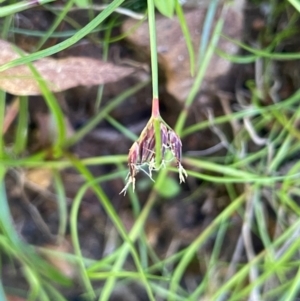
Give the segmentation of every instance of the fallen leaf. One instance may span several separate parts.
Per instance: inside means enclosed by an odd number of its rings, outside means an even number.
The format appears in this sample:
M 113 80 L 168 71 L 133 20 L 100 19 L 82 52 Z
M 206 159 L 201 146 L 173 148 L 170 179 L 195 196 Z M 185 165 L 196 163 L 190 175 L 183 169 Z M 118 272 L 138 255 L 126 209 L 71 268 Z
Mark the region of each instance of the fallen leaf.
M 49 89 L 53 92 L 59 92 L 77 86 L 89 86 L 103 84 L 117 81 L 133 73 L 136 69 L 128 67 L 118 66 L 111 63 L 98 60 L 86 57 L 71 57 L 67 58 L 61 59 L 46 58 L 35 61 L 33 65 L 47 84 Z M 27 65 L 21 65 L 0 72 L 0 89 L 15 95 L 41 95 L 38 83 Z M 3 40 L 0 40 L 0 66 L 8 62 L 20 57 L 20 56 L 13 45 Z M 28 55 L 24 51 L 22 55 Z

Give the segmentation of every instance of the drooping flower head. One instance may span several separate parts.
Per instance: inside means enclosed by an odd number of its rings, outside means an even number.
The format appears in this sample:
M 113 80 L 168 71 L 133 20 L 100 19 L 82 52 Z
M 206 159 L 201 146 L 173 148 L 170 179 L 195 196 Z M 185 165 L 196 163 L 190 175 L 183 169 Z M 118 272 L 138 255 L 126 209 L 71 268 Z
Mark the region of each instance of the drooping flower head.
M 142 169 L 144 165 L 148 165 L 149 176 L 152 180 L 152 171 L 160 169 L 161 166 L 165 166 L 165 160 L 166 151 L 170 150 L 176 161 L 176 165 L 178 169 L 180 183 L 185 182 L 187 174 L 181 164 L 182 144 L 180 139 L 176 133 L 164 122 L 159 113 L 158 104 L 158 99 L 157 102 L 153 102 L 154 110 L 152 107 L 152 115 L 137 141 L 135 141 L 129 151 L 128 159 L 129 173 L 127 177 L 127 182 L 124 188 L 121 192 L 125 194 L 131 182 L 134 190 L 135 188 L 135 178 L 138 172 Z M 156 147 L 156 139 L 160 137 L 160 147 Z M 161 162 L 158 162 L 157 158 L 161 159 Z M 159 155 L 157 155 L 157 150 L 159 150 Z M 158 132 L 156 133 L 155 128 Z

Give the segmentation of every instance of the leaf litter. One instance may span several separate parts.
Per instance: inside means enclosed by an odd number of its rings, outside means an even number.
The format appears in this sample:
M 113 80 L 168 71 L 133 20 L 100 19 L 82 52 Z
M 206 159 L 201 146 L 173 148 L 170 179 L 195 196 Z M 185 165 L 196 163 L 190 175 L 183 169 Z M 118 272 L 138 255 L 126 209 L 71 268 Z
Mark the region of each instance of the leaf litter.
M 35 61 L 33 65 L 52 92 L 60 92 L 78 86 L 91 86 L 115 82 L 134 73 L 135 69 L 130 67 L 120 66 L 107 62 L 87 57 L 70 57 L 61 59 L 45 58 Z M 21 96 L 30 95 L 40 95 L 41 93 L 37 79 L 32 74 L 29 67 L 25 65 L 21 65 L 0 72 L 0 89 L 12 94 Z M 20 50 L 16 50 L 15 46 L 3 40 L 0 40 L 0 66 L 13 60 L 20 57 Z M 23 57 L 28 53 L 22 52 Z

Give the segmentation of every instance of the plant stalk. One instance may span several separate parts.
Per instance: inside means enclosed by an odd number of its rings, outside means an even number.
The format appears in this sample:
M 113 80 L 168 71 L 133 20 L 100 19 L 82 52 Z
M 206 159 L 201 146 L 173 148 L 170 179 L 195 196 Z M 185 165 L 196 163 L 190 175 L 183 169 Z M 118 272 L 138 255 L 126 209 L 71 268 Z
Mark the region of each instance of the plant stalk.
M 148 0 L 148 21 L 149 29 L 150 45 L 151 61 L 152 81 L 153 100 L 158 99 L 158 63 L 157 54 L 156 33 L 155 14 L 154 1 L 152 0 Z
M 159 169 L 161 162 L 161 142 L 160 123 L 159 119 L 160 115 L 159 106 L 158 80 L 158 66 L 157 51 L 156 34 L 155 13 L 154 0 L 148 0 L 148 22 L 149 28 L 150 48 L 151 60 L 152 82 L 152 117 L 154 118 L 155 140 L 155 154 L 156 168 Z

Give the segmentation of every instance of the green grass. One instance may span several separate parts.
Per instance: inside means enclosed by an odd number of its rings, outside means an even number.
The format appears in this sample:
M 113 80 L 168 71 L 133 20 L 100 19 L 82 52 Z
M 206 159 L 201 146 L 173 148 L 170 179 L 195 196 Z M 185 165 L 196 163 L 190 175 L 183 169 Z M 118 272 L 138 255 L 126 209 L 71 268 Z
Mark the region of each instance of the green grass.
M 212 1 L 208 8 L 199 49 L 194 53 L 181 6 L 176 2 L 165 15 L 178 14 L 187 43 L 194 83 L 178 117 L 174 128 L 181 138 L 188 138 L 210 128 L 221 130 L 223 126 L 230 126 L 234 135 L 230 141 L 224 141 L 224 136 L 218 136 L 227 149 L 226 155 L 216 157 L 202 157 L 183 154 L 183 164 L 187 171 L 190 183 L 203 183 L 193 191 L 184 191 L 183 187 L 176 189 L 174 198 L 187 206 L 201 198 L 209 185 L 215 191 L 222 191 L 227 200 L 226 205 L 216 208 L 217 214 L 195 237 L 192 241 L 181 248 L 172 249 L 167 256 L 161 256 L 149 241 L 146 231 L 147 220 L 156 208 L 165 204 L 172 203 L 173 199 L 162 200 L 161 193 L 177 183 L 165 180 L 177 173 L 176 167 L 168 166 L 158 172 L 148 194 L 133 193 L 130 187 L 127 196 L 134 222 L 129 231 L 105 189 L 115 179 L 125 180 L 127 172 L 127 154 L 113 154 L 82 159 L 70 150 L 103 120 L 109 122 L 116 130 L 129 139 L 135 141 L 137 136 L 112 116 L 111 112 L 148 85 L 149 81 L 141 82 L 124 91 L 105 104 L 103 100 L 103 86 L 99 87 L 94 116 L 80 129 L 68 138 L 63 110 L 56 96 L 48 88 L 46 82 L 39 80 L 42 96 L 54 121 L 55 137 L 51 146 L 36 153 L 29 153 L 29 121 L 31 116 L 28 110 L 30 97 L 20 97 L 18 116 L 12 141 L 8 142 L 2 136 L 0 140 L 0 198 L 1 202 L 0 219 L 0 245 L 1 267 L 21 274 L 27 284 L 27 289 L 6 286 L 4 281 L 0 281 L 0 300 L 6 300 L 5 294 L 14 294 L 22 296 L 28 300 L 67 300 L 64 291 L 78 282 L 84 297 L 88 300 L 107 301 L 117 289 L 139 283 L 145 291 L 149 300 L 190 300 L 236 301 L 243 300 L 296 300 L 299 294 L 300 275 L 299 268 L 300 191 L 299 187 L 300 165 L 298 160 L 300 148 L 299 107 L 300 92 L 295 86 L 286 99 L 280 99 L 280 92 L 274 88 L 274 82 L 281 80 L 272 71 L 274 66 L 299 59 L 300 52 L 281 52 L 282 47 L 300 35 L 297 25 L 300 10 L 297 1 L 290 0 L 279 7 L 276 1 L 270 1 L 270 19 L 266 21 L 267 30 L 258 36 L 253 47 L 246 42 L 233 41 L 244 51 L 235 56 L 224 53 L 216 48 L 221 35 L 225 17 L 221 13 L 216 25 L 212 25 L 217 1 Z M 53 171 L 54 193 L 57 199 L 58 240 L 62 240 L 69 230 L 74 252 L 55 251 L 45 247 L 36 248 L 24 242 L 14 224 L 5 179 L 12 170 L 27 170 L 31 168 L 47 168 Z M 51 27 L 44 32 L 26 31 L 27 35 L 41 37 L 32 53 L 0 66 L 0 71 L 27 63 L 36 79 L 41 78 L 31 62 L 55 54 L 86 38 L 102 45 L 104 50 L 103 59 L 107 60 L 111 42 L 117 40 L 112 36 L 113 26 L 122 22 L 115 16 L 110 19 L 111 14 L 123 4 L 124 0 L 113 0 L 103 11 L 96 13 L 90 11 L 88 23 L 82 28 L 71 18 L 66 21 L 74 27 L 74 31 L 63 33 L 56 31 L 68 13 L 77 4 L 89 9 L 93 2 L 68 1 L 62 10 L 54 10 L 54 4 L 49 1 L 39 1 L 45 8 L 55 12 L 56 16 Z M 211 59 L 214 53 L 242 66 L 252 62 L 257 76 L 247 83 L 247 105 L 240 105 L 237 110 L 221 116 L 191 124 L 187 122 Z M 78 229 L 80 225 L 80 209 L 89 190 L 93 192 L 111 223 L 110 230 L 116 233 L 115 247 L 109 254 L 97 259 L 86 258 Z M 17 3 L 6 1 L 1 8 L 0 30 L 3 39 L 13 39 L 14 34 L 23 32 L 14 27 L 12 20 L 16 14 L 34 7 L 26 1 Z M 157 97 L 159 92 L 153 1 L 148 0 L 149 30 L 151 36 L 152 84 L 153 97 Z M 74 168 L 83 180 L 72 201 L 70 212 L 62 175 L 69 168 Z M 78 279 L 69 279 L 49 263 L 43 255 L 52 256 L 72 265 Z M 96 177 L 92 174 L 89 167 L 109 165 L 115 165 L 115 171 Z M 0 129 L 3 129 L 7 97 L 4 91 L 0 91 Z M 286 17 L 284 30 L 275 30 L 272 24 L 279 13 Z M 235 229 L 239 229 L 231 242 L 234 252 L 229 256 L 224 256 L 229 237 Z M 201 275 L 195 275 L 189 283 L 189 269 L 192 264 L 202 266 Z M 63 41 L 42 50 L 47 40 L 59 36 Z M 102 42 L 96 35 L 100 26 L 105 37 Z M 253 244 L 253 237 L 259 238 L 260 245 L 258 249 Z M 216 197 L 214 205 L 223 198 Z M 235 124 L 239 125 L 235 130 L 231 127 Z M 238 94 L 233 99 L 238 103 Z M 207 245 L 212 245 L 208 252 Z

